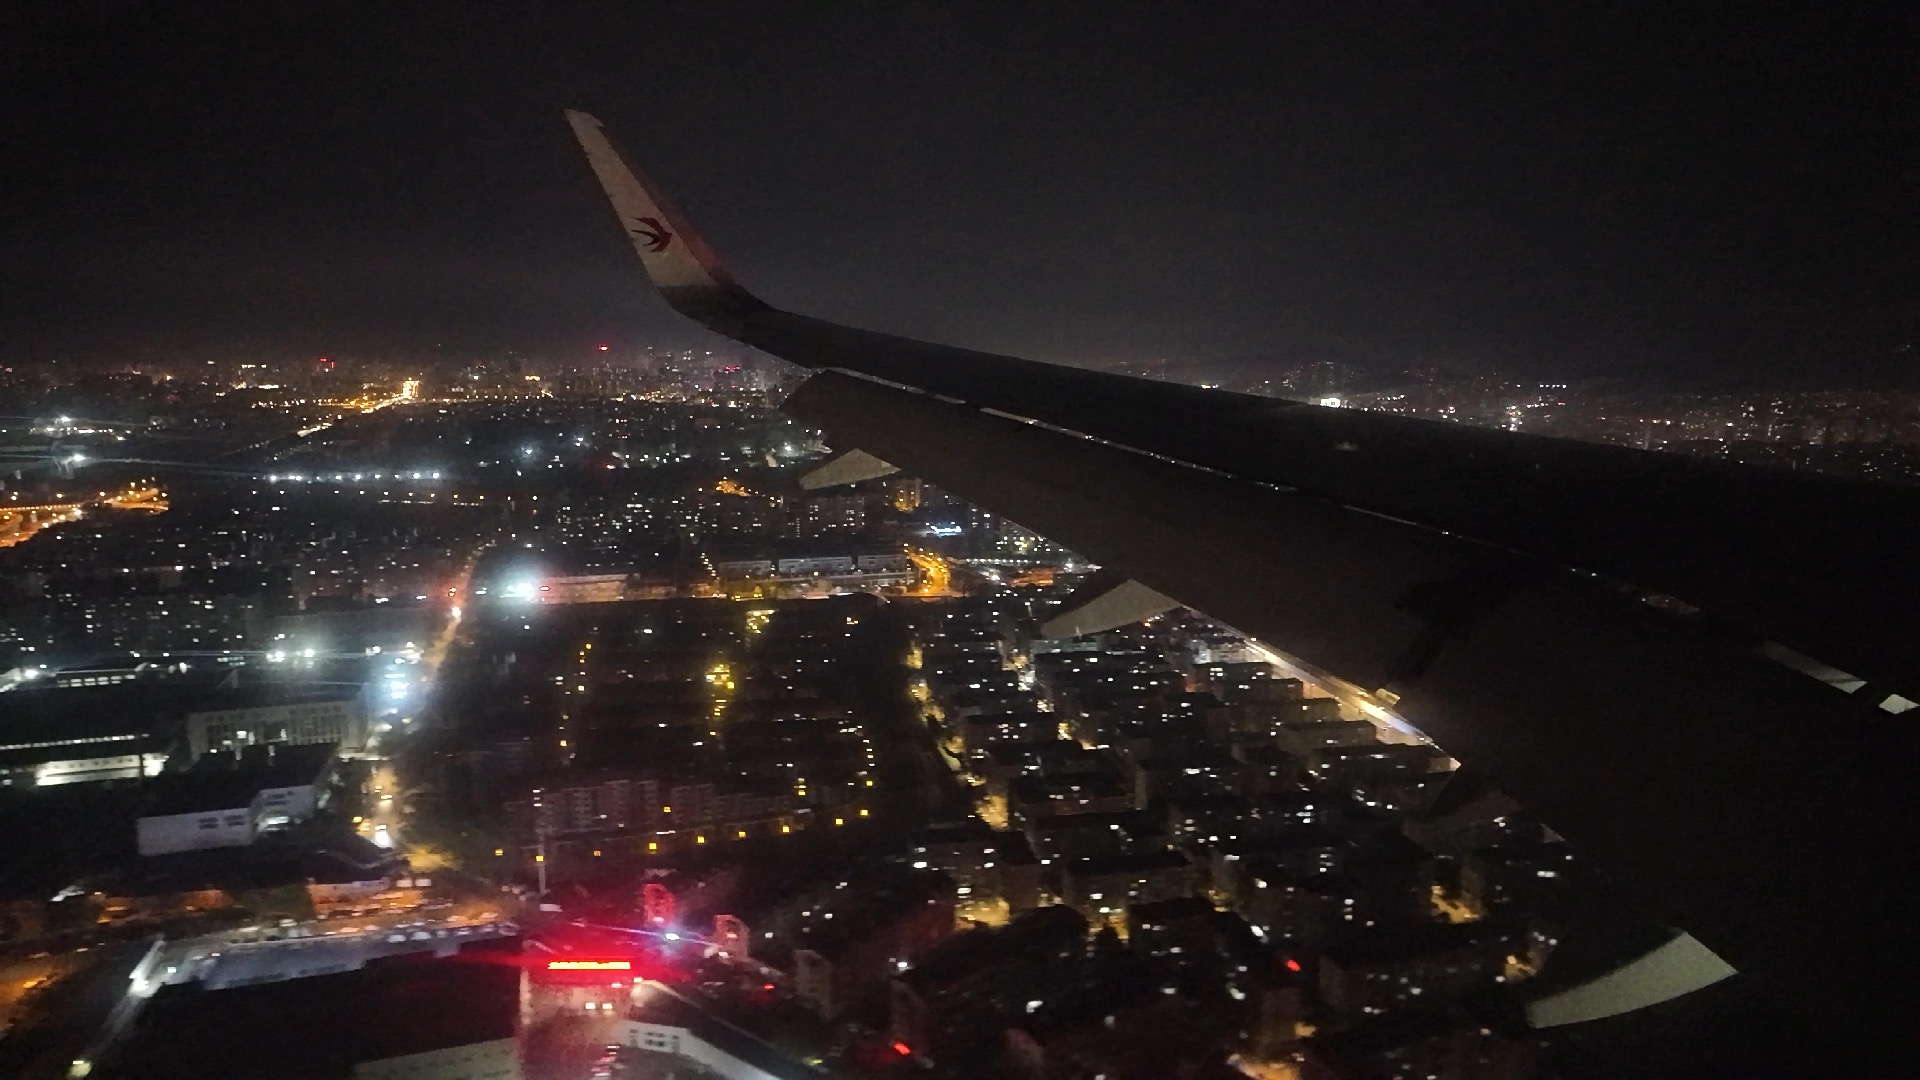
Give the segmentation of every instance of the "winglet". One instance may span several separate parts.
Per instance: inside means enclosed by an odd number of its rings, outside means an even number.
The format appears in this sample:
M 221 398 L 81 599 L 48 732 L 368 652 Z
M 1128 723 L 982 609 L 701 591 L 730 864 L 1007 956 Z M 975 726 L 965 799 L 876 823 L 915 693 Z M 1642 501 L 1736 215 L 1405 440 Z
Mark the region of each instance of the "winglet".
M 712 250 L 645 177 L 624 160 L 608 138 L 600 121 L 588 113 L 567 109 L 565 116 L 652 282 L 674 309 L 725 334 L 735 334 L 741 319 L 767 306 L 738 286 Z

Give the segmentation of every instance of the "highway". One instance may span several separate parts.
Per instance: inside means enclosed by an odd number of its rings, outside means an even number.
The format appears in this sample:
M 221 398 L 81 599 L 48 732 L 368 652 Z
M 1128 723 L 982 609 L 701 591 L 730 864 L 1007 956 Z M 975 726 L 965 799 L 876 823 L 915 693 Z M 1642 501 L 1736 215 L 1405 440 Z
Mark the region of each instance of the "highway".
M 0 548 L 13 546 L 32 538 L 41 529 L 81 518 L 89 506 L 106 506 L 118 509 L 134 509 L 158 512 L 168 509 L 166 497 L 159 488 L 148 486 L 98 493 L 97 497 L 53 503 L 26 505 L 0 503 Z
M 8 547 L 25 542 L 43 528 L 77 519 L 81 516 L 82 503 L 72 503 L 29 506 L 0 506 L 0 547 Z

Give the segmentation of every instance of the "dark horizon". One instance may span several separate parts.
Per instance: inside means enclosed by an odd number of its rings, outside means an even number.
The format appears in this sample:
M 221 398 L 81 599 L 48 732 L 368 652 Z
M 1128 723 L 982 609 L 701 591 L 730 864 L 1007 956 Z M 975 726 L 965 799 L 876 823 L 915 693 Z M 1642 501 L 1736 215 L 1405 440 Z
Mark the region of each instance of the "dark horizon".
M 1915 20 L 1887 4 L 1740 18 L 1671 11 L 1504 14 L 1387 3 L 1341 12 L 1066 5 L 1031 14 L 666 4 L 641 9 L 503 3 L 367 17 L 352 7 L 309 18 L 205 4 L 184 12 L 105 1 L 6 17 L 0 44 L 6 143 L 0 234 L 0 360 L 139 358 L 190 352 L 519 352 L 584 358 L 594 344 L 712 347 L 646 289 L 559 116 L 564 106 L 593 109 L 684 206 L 750 288 L 787 309 L 974 348 L 1082 365 L 1268 357 L 1393 369 L 1482 364 L 1518 378 L 1658 377 L 1698 385 L 1907 381 L 1920 343 L 1912 190 L 1920 190 Z

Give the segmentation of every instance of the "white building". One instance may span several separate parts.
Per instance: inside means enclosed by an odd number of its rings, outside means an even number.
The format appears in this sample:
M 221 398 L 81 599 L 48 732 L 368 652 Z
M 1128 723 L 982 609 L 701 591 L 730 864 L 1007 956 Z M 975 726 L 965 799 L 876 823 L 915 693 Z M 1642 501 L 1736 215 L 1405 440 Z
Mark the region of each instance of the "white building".
M 281 743 L 304 744 L 336 743 L 345 752 L 357 752 L 365 747 L 368 724 L 362 684 L 298 684 L 294 686 L 254 686 L 219 691 L 186 716 L 186 731 L 190 752 L 196 761 L 210 751 L 240 752 L 252 747 Z
M 851 555 L 821 554 L 784 557 L 779 559 L 776 564 L 777 573 L 784 577 L 830 574 L 843 574 L 852 572 L 855 568 L 855 558 Z
M 711 559 L 715 576 L 723 580 L 734 580 L 772 577 L 775 571 L 775 564 L 771 558 L 751 557 L 739 557 L 729 558 L 723 557 Z
M 326 803 L 336 761 L 333 745 L 263 747 L 232 765 L 220 765 L 165 779 L 157 802 L 135 822 L 139 854 L 153 856 L 222 847 L 248 846 L 260 832 L 310 818 Z
M 176 800 L 165 801 L 152 812 L 139 818 L 136 824 L 138 852 L 144 857 L 223 847 L 249 846 L 256 836 L 256 820 L 251 796 L 237 790 L 218 792 L 184 793 Z
M 912 563 L 903 550 L 887 550 L 885 551 L 871 551 L 859 553 L 855 556 L 856 568 L 862 571 L 879 572 L 906 572 L 912 570 Z

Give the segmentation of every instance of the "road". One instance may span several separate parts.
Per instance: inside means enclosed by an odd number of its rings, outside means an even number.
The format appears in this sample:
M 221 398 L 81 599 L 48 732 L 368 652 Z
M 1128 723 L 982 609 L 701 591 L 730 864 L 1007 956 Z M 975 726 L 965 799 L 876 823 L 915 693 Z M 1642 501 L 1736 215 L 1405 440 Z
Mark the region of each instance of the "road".
M 441 666 L 456 635 L 464 614 L 463 605 L 468 597 L 471 577 L 479 556 L 477 552 L 457 570 L 447 589 L 447 595 L 452 605 L 448 623 L 422 653 L 423 684 L 430 687 Z
M 945 559 L 932 553 L 909 548 L 906 554 L 925 578 L 910 595 L 929 597 L 942 597 L 952 595 L 952 569 Z
M 369 792 L 373 800 L 362 820 L 358 824 L 359 832 L 373 841 L 376 845 L 405 852 L 403 821 L 405 803 L 393 764 L 390 759 L 375 760 L 369 780 Z
M 81 518 L 89 506 L 103 505 L 119 509 L 134 509 L 158 512 L 168 509 L 166 497 L 160 489 L 150 486 L 127 488 L 112 492 L 100 492 L 98 497 L 57 503 L 26 505 L 0 503 L 0 548 L 13 546 L 32 538 L 40 529 Z
M 391 757 L 375 759 L 369 783 L 373 802 L 359 827 L 361 833 L 381 845 L 405 853 L 412 871 L 432 873 L 452 864 L 448 854 L 423 844 L 405 828 L 410 801 Z M 422 651 L 415 669 L 413 717 L 423 721 L 414 728 L 424 727 L 431 710 L 437 707 L 437 679 L 457 634 L 464 614 L 460 601 L 466 598 L 476 556 L 458 568 L 446 591 L 452 603 L 449 620 Z
M 9 547 L 29 540 L 43 528 L 77 519 L 81 516 L 82 504 L 76 503 L 23 506 L 0 506 L 0 547 Z

